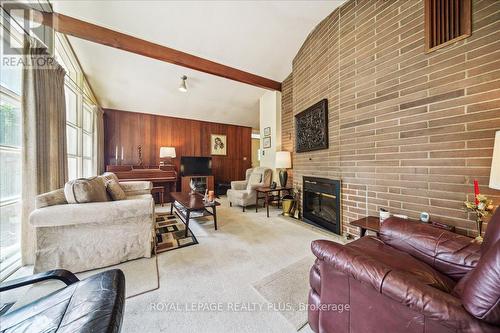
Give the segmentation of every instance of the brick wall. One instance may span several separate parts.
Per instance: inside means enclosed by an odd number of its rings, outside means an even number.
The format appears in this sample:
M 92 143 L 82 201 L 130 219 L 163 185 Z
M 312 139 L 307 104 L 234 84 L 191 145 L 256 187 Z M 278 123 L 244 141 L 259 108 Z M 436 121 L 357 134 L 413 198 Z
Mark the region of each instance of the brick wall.
M 282 82 L 282 109 L 281 144 L 281 150 L 293 152 L 294 150 L 293 125 L 293 75 L 291 74 Z M 293 170 L 288 170 L 288 180 L 287 184 L 289 185 L 293 184 Z
M 292 75 L 283 82 L 282 129 L 284 149 L 293 149 L 294 131 L 293 116 L 323 98 L 328 98 L 330 149 L 307 153 L 293 154 L 293 184 L 300 187 L 303 174 L 342 179 L 343 230 L 356 235 L 358 231 L 347 226 L 348 222 L 366 215 L 365 195 L 368 195 L 368 213 L 375 216 L 380 207 L 388 207 L 392 213 L 401 213 L 417 219 L 421 211 L 429 212 L 433 220 L 455 225 L 458 232 L 474 236 L 475 224 L 462 208 L 462 202 L 473 197 L 473 179 L 479 179 L 481 191 L 500 204 L 500 192 L 488 188 L 494 133 L 500 126 L 500 0 L 473 0 L 473 32 L 471 37 L 429 54 L 424 53 L 424 30 L 423 1 L 419 0 L 351 0 L 333 12 L 323 21 L 311 33 L 294 59 Z

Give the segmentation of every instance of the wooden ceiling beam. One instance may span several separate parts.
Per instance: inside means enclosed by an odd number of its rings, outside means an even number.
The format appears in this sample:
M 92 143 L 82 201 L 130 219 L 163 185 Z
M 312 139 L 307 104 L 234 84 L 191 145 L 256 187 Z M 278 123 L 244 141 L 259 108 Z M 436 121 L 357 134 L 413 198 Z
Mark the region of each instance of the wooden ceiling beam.
M 187 53 L 122 33 L 61 14 L 57 13 L 42 12 L 43 19 L 42 23 L 51 27 L 57 32 L 126 51 L 195 70 L 240 82 L 270 90 L 281 91 L 281 83 L 270 79 L 247 72 Z

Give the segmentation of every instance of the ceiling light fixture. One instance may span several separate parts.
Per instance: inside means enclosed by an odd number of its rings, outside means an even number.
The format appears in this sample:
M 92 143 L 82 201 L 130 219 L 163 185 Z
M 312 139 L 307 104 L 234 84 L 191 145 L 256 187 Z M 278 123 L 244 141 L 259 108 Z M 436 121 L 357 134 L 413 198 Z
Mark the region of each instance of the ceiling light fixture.
M 184 75 L 181 77 L 182 81 L 178 89 L 179 89 L 179 91 L 183 92 L 187 92 L 187 86 L 186 84 L 187 76 Z

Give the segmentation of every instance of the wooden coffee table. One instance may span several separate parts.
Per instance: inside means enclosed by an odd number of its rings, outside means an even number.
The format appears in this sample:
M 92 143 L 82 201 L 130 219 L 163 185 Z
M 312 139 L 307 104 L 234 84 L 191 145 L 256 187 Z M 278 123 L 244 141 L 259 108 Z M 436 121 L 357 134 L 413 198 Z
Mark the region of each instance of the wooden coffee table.
M 217 231 L 217 225 L 216 206 L 220 206 L 220 203 L 216 201 L 212 202 L 204 202 L 204 196 L 198 193 L 192 194 L 181 192 L 172 192 L 170 194 L 173 200 L 171 207 L 171 214 L 173 214 L 173 209 L 174 209 L 186 226 L 185 236 L 188 237 L 189 223 L 191 213 L 196 212 L 202 213 L 204 217 L 205 216 L 212 216 L 214 220 L 214 226 Z M 211 208 L 212 211 L 210 211 L 206 208 Z

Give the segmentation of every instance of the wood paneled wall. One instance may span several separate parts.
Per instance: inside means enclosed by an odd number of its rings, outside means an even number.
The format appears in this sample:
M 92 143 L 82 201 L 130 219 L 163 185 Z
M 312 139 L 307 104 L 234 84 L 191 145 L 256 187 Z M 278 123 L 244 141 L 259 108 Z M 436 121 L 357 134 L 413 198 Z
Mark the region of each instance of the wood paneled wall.
M 138 146 L 142 145 L 142 156 L 144 165 L 159 165 L 159 151 L 161 146 L 175 146 L 177 157 L 173 160 L 178 171 L 181 156 L 210 156 L 210 134 L 227 134 L 227 156 L 212 156 L 213 172 L 216 182 L 224 182 L 244 179 L 246 169 L 251 167 L 251 135 L 252 129 L 247 127 L 207 122 L 194 120 L 115 110 L 105 108 L 105 164 L 115 164 L 115 147 L 124 147 L 124 159 L 122 164 L 138 164 Z

